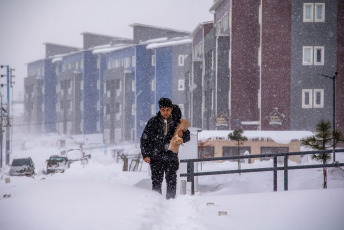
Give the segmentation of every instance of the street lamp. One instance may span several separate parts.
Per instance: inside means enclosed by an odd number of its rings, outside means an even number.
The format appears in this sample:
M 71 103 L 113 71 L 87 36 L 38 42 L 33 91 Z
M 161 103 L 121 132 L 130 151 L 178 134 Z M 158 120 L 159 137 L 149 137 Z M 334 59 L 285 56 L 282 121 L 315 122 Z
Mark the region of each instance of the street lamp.
M 336 129 L 335 120 L 335 115 L 336 109 L 335 111 L 336 99 L 335 95 L 336 93 L 336 86 L 335 81 L 338 75 L 338 72 L 335 72 L 335 73 L 332 77 L 327 75 L 321 74 L 317 74 L 319 75 L 333 80 L 333 124 L 332 122 L 333 126 L 333 134 L 335 133 Z M 335 141 L 334 134 L 333 136 L 333 162 L 335 162 Z

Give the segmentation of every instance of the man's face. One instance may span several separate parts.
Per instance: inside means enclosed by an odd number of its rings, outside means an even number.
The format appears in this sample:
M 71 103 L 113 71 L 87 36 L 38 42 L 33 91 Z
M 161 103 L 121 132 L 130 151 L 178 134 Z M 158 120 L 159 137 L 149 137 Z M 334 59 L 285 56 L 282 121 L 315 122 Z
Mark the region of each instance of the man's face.
M 173 109 L 169 107 L 163 107 L 159 109 L 159 110 L 161 114 L 164 119 L 168 119 L 171 115 L 171 113 Z

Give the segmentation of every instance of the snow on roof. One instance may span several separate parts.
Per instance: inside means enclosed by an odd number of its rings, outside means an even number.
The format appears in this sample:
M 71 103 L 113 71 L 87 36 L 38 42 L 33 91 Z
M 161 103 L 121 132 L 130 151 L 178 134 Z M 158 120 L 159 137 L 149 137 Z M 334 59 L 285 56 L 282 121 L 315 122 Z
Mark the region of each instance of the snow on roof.
M 125 48 L 132 47 L 132 45 L 127 45 L 129 44 L 123 45 L 125 44 L 122 44 L 118 45 L 110 47 L 106 47 L 94 49 L 92 52 L 94 54 L 104 53 L 108 53 L 113 51 L 120 50 Z
M 159 42 L 166 41 L 169 39 L 166 37 L 158 37 L 160 38 L 156 38 L 144 41 L 145 42 L 140 42 L 143 43 L 148 43 Z
M 281 144 L 287 144 L 293 140 L 300 140 L 308 136 L 312 136 L 313 134 L 312 132 L 308 131 L 244 131 L 243 136 L 245 136 L 250 140 L 257 138 L 267 139 L 271 139 L 275 142 Z M 204 130 L 198 133 L 198 140 L 205 140 L 209 139 L 213 140 L 218 138 L 228 140 L 228 134 L 234 132 L 229 130 L 224 131 L 212 130 Z
M 173 46 L 185 44 L 192 43 L 192 39 L 184 39 L 182 40 L 176 40 L 164 42 L 154 43 L 147 45 L 146 49 L 153 49 L 163 47 L 169 46 Z
M 57 62 L 62 61 L 62 56 L 58 57 L 52 59 L 52 63 L 53 63 Z

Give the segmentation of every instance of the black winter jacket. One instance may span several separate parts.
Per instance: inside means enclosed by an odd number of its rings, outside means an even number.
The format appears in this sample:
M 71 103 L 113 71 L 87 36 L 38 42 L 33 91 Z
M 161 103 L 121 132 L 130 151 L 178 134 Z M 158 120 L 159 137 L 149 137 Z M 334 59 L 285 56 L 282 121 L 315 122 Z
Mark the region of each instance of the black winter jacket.
M 147 124 L 143 132 L 140 140 L 141 142 L 141 151 L 143 159 L 147 157 L 151 157 L 151 161 L 159 160 L 164 153 L 168 151 L 169 143 L 172 138 L 176 128 L 181 121 L 178 119 L 173 119 L 168 130 L 168 132 L 165 138 L 163 132 L 163 127 L 159 119 L 160 115 L 159 111 L 158 114 L 150 119 Z M 187 131 L 183 133 L 183 143 L 190 141 L 190 133 L 188 129 Z

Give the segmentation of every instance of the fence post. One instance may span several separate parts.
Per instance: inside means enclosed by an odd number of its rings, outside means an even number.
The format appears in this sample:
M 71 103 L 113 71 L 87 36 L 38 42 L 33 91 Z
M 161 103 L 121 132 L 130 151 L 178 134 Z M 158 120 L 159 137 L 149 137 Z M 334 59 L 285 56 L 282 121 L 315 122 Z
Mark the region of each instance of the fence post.
M 191 195 L 194 195 L 194 162 L 187 162 L 187 173 L 190 174 L 192 174 L 187 177 L 187 182 L 191 182 Z
M 284 158 L 284 191 L 288 191 L 288 157 L 287 153 L 285 153 Z
M 274 191 L 277 191 L 277 156 L 275 156 L 273 162 L 274 165 L 273 176 Z

